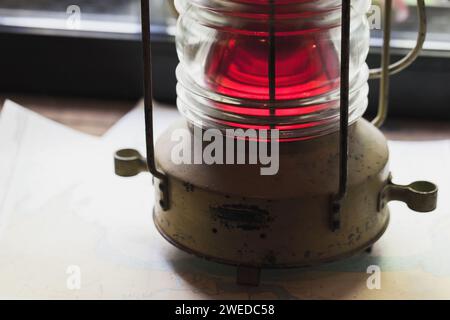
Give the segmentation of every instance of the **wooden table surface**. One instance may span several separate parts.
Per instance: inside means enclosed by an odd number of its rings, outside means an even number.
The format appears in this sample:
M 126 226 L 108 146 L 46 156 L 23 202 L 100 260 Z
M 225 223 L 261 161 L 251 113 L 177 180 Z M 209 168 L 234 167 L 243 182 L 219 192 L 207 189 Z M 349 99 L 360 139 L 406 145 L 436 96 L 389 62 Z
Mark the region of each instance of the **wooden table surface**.
M 9 99 L 46 117 L 86 133 L 98 136 L 100 136 L 105 132 L 116 122 L 134 107 L 139 101 L 98 100 L 100 99 L 53 97 L 21 95 L 10 95 L 0 94 L 0 106 L 2 106 L 5 99 Z M 433 121 L 427 120 L 423 121 L 415 119 L 409 120 L 389 119 L 383 128 L 383 130 L 389 139 L 400 140 L 431 140 L 450 139 L 450 121 Z

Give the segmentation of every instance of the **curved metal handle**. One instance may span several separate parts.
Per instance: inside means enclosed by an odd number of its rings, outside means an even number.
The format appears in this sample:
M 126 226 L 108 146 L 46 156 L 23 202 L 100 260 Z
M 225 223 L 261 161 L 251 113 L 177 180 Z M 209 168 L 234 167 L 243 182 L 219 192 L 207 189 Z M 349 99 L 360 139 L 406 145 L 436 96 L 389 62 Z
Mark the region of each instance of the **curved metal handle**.
M 435 184 L 425 181 L 418 181 L 406 186 L 398 185 L 394 184 L 391 179 L 380 194 L 379 205 L 380 210 L 384 208 L 389 201 L 400 201 L 406 203 L 409 208 L 417 212 L 430 212 L 436 209 L 437 204 L 438 188 Z
M 419 30 L 415 48 L 405 57 L 392 65 L 390 63 L 390 46 L 391 36 L 392 14 L 392 0 L 385 0 L 384 31 L 382 64 L 381 68 L 378 68 L 370 70 L 370 79 L 377 79 L 381 78 L 380 85 L 380 91 L 378 111 L 376 117 L 372 122 L 375 126 L 380 127 L 382 126 L 386 119 L 388 111 L 389 85 L 389 77 L 402 71 L 412 64 L 418 57 L 423 47 L 426 38 L 427 28 L 427 23 L 426 8 L 424 0 L 417 0 L 417 6 L 419 21 Z
M 394 75 L 401 72 L 412 64 L 419 56 L 424 44 L 426 39 L 427 29 L 427 23 L 426 6 L 424 0 L 417 0 L 417 10 L 419 22 L 419 27 L 418 34 L 415 47 L 403 58 L 397 62 L 390 65 L 388 69 L 389 71 L 389 75 Z M 381 68 L 370 69 L 370 79 L 380 79 L 382 76 L 383 69 Z M 385 6 L 388 6 L 387 1 Z M 392 10 L 387 8 L 386 8 L 388 10 Z

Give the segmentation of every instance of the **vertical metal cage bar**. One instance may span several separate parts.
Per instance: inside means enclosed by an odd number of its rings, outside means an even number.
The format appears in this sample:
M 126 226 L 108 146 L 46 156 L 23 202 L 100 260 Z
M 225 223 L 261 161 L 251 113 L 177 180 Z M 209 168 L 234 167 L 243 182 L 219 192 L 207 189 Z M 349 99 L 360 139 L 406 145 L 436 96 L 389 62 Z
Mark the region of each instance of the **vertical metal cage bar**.
M 332 208 L 331 227 L 334 232 L 339 229 L 341 225 L 341 221 L 340 217 L 341 211 L 341 204 L 347 192 L 348 182 L 348 156 L 349 152 L 348 143 L 349 128 L 348 130 L 349 110 L 349 100 L 350 48 L 350 35 L 351 13 L 351 0 L 342 0 L 342 15 L 341 38 L 341 64 L 340 107 L 340 121 L 339 144 L 339 189 L 337 194 L 333 201 Z
M 269 59 L 268 63 L 269 67 L 268 73 L 269 79 L 269 84 L 270 116 L 272 117 L 271 122 L 272 129 L 274 129 L 275 125 L 274 126 L 276 109 L 274 105 L 276 101 L 276 25 L 275 27 L 276 19 L 276 7 L 275 0 L 269 0 L 270 7 L 269 28 Z
M 163 199 L 160 203 L 161 207 L 165 210 L 169 209 L 168 188 L 168 179 L 166 175 L 157 170 L 155 162 L 154 150 L 153 117 L 153 110 L 152 75 L 151 48 L 150 14 L 150 9 L 149 0 L 141 0 L 141 14 L 142 36 L 143 55 L 144 77 L 144 98 L 145 120 L 146 144 L 147 165 L 150 173 L 156 178 L 160 180 L 159 188 L 163 194 Z
M 341 44 L 341 77 L 340 100 L 340 171 L 339 196 L 343 198 L 347 191 L 348 163 L 348 132 L 349 110 L 349 94 L 350 88 L 349 84 L 350 64 L 350 36 L 351 14 L 351 0 L 343 0 L 342 7 L 342 17 Z

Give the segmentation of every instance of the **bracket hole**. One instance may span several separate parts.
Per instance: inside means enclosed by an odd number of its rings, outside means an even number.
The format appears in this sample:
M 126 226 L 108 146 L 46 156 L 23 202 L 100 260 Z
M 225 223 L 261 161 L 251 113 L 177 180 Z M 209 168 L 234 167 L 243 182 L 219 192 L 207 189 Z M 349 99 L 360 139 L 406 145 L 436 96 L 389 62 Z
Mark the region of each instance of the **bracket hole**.
M 409 187 L 413 192 L 423 194 L 430 194 L 435 193 L 438 189 L 438 187 L 434 184 L 430 182 L 426 181 L 419 181 L 412 183 Z
M 140 159 L 141 157 L 140 153 L 136 150 L 132 149 L 123 149 L 116 152 L 116 159 L 124 161 L 134 161 L 132 160 Z

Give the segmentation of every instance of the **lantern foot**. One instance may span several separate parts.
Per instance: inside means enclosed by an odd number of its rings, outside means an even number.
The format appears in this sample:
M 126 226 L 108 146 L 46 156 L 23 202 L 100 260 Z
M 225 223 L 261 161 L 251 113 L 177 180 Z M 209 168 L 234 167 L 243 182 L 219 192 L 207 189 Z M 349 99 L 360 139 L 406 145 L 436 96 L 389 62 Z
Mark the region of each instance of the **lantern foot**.
M 237 283 L 238 285 L 249 286 L 259 286 L 260 282 L 260 278 L 261 270 L 260 268 L 254 267 L 238 266 L 237 269 Z

